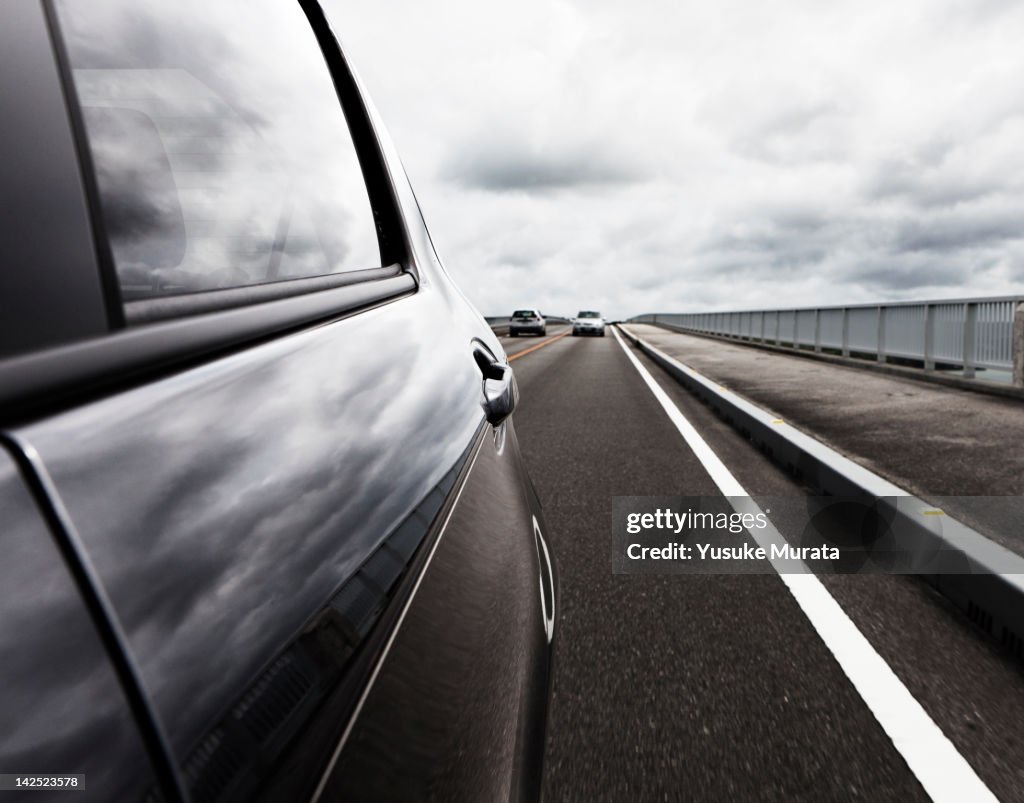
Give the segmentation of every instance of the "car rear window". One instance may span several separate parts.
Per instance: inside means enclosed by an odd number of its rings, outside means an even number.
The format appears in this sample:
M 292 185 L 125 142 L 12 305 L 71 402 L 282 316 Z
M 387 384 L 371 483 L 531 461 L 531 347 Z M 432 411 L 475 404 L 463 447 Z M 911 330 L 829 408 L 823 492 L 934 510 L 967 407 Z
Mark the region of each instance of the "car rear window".
M 593 311 L 581 311 L 577 317 L 580 318 L 599 318 L 600 316 L 599 312 Z
M 380 266 L 380 255 L 374 221 L 356 152 L 339 100 L 317 42 L 298 3 L 275 3 L 270 0 L 177 0 L 58 0 L 56 7 L 98 186 L 101 214 L 123 299 L 128 301 L 334 274 Z
M 513 318 L 531 318 L 536 316 L 535 312 L 531 310 L 521 310 L 513 312 Z

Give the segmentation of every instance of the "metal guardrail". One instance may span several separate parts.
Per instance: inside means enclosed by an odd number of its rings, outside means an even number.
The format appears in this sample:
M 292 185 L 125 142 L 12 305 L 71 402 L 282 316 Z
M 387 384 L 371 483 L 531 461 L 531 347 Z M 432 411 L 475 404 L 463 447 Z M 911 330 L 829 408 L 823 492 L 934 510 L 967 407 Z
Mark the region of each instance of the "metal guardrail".
M 847 356 L 866 357 L 885 363 L 890 357 L 920 362 L 926 371 L 944 366 L 962 369 L 964 377 L 973 378 L 977 368 L 1014 372 L 1014 384 L 1024 384 L 1024 296 L 996 297 L 794 309 L 691 313 L 661 313 L 636 316 L 631 321 L 691 332 L 822 352 L 829 351 Z

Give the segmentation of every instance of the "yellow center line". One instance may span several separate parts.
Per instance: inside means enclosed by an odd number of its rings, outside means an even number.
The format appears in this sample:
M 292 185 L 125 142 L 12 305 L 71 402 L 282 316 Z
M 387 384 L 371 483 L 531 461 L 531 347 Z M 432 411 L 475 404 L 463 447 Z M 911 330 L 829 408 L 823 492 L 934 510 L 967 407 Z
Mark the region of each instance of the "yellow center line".
M 508 357 L 508 361 L 511 362 L 517 359 L 541 348 L 564 337 L 571 332 L 567 331 L 547 339 L 538 344 L 523 350 L 513 355 Z

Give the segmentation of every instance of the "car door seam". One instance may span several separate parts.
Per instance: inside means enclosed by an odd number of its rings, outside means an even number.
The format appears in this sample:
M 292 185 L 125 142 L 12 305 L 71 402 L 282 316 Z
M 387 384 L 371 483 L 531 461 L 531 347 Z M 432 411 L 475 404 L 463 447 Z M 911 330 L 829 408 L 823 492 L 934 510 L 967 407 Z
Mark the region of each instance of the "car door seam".
M 113 606 L 102 587 L 95 569 L 84 553 L 78 533 L 40 456 L 33 446 L 14 433 L 0 433 L 0 443 L 10 454 L 62 557 L 102 642 L 145 746 L 160 788 L 176 803 L 186 801 L 185 785 L 172 760 L 168 740 L 143 689 L 140 673 L 129 652 L 126 638 L 115 615 Z

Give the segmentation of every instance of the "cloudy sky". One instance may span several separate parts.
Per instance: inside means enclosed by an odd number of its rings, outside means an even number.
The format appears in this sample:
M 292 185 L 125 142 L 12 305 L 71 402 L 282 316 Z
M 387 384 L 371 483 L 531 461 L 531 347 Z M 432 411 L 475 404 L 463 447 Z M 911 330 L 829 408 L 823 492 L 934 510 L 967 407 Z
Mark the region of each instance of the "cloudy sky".
M 592 306 L 616 317 L 645 312 L 797 306 L 1024 292 L 1024 3 L 995 0 L 902 0 L 898 3 L 839 0 L 717 0 L 713 3 L 684 0 L 522 0 L 513 5 L 464 0 L 377 0 L 373 3 L 325 0 L 333 21 L 402 154 L 447 268 L 484 314 L 506 314 L 521 305 L 561 314 Z

